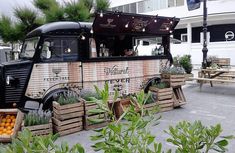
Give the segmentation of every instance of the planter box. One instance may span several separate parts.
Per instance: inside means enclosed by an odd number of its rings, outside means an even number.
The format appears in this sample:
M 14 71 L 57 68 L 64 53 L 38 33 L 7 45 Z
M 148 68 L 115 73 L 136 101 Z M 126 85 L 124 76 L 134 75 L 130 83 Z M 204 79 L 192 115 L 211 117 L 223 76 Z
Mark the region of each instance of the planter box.
M 160 109 L 161 112 L 166 111 L 172 110 L 174 108 L 173 105 L 174 107 L 173 102 L 174 104 L 173 97 L 173 91 L 172 87 L 169 88 L 159 89 L 155 87 L 150 87 L 149 90 L 155 94 L 156 94 L 156 101 L 157 105 L 161 108 Z
M 15 138 L 17 136 L 18 132 L 20 129 L 22 122 L 24 114 L 21 111 L 17 109 L 0 109 L 0 123 L 1 123 L 4 121 L 2 120 L 4 116 L 8 115 L 12 115 L 16 116 L 15 123 L 13 129 L 13 133 L 9 135 L 1 134 L 0 137 L 0 142 L 11 142 L 12 138 Z
M 192 80 L 188 78 L 195 76 L 191 73 L 189 74 L 187 74 L 186 72 L 185 77 L 185 81 L 190 81 Z
M 136 105 L 135 106 L 136 111 L 140 110 L 139 109 L 138 106 L 135 102 L 131 103 L 130 99 L 128 98 L 124 99 L 121 99 L 115 102 L 114 105 L 114 112 L 116 116 L 117 119 L 121 116 L 128 107 L 132 104 Z
M 174 107 L 179 107 L 186 104 L 186 99 L 184 95 L 183 91 L 181 87 L 177 87 L 179 88 L 174 88 L 173 91 Z
M 157 106 L 157 103 L 155 101 L 154 103 L 146 104 L 144 105 L 144 109 L 152 111 L 150 110 L 154 110 L 152 109 Z
M 183 74 L 178 75 L 166 74 L 161 74 L 161 77 L 162 81 L 167 82 L 168 82 L 171 87 L 175 87 L 183 85 L 185 85 L 185 75 Z
M 98 108 L 98 105 L 95 103 L 88 102 L 84 100 L 85 111 L 84 122 L 84 129 L 87 130 L 99 128 L 106 126 L 109 122 L 110 121 L 108 117 L 107 113 L 102 113 L 92 114 L 87 111 L 97 108 Z M 103 119 L 103 122 L 97 123 L 92 123 L 88 120 L 90 119 Z
M 82 130 L 83 128 L 84 107 L 84 105 L 83 101 L 80 101 L 80 102 L 72 104 L 62 105 L 56 102 L 53 102 L 53 119 L 52 117 L 53 125 L 53 129 L 55 133 L 59 133 L 61 136 L 74 133 Z
M 82 117 L 78 118 L 75 118 L 62 121 L 59 120 L 54 117 L 52 118 L 53 122 L 53 126 L 55 133 L 59 133 L 61 137 L 62 136 L 70 134 L 81 131 L 82 129 L 83 131 L 83 121 Z
M 51 133 L 53 133 L 52 126 L 52 121 L 50 120 L 48 124 L 37 125 L 31 126 L 24 126 L 24 121 L 22 124 L 22 130 L 27 129 L 29 129 L 32 133 L 34 135 L 47 135 Z

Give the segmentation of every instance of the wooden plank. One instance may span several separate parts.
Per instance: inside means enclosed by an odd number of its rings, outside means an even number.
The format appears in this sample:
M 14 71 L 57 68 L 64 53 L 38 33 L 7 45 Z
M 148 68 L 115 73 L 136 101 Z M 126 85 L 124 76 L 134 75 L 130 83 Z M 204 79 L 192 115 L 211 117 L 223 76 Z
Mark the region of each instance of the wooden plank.
M 24 126 L 23 124 L 22 128 L 25 129 L 26 128 L 30 130 L 31 131 L 35 131 L 39 130 L 48 129 L 52 128 L 52 123 L 51 122 L 47 124 L 38 125 L 30 126 Z
M 61 126 L 56 126 L 55 124 L 54 129 L 57 131 L 62 131 L 75 128 L 78 127 L 82 127 L 83 126 L 82 122 L 77 122 L 75 123 L 69 124 Z
M 53 123 L 54 124 L 58 126 L 63 126 L 69 124 L 78 122 L 82 122 L 82 117 L 78 118 L 75 118 L 67 120 L 61 121 L 57 119 L 54 117 L 52 117 Z
M 53 112 L 54 117 L 58 119 L 63 121 L 64 120 L 78 117 L 84 116 L 84 112 L 77 112 L 66 114 L 58 114 L 55 112 Z
M 169 111 L 175 109 L 172 107 L 167 107 L 165 108 L 160 108 L 160 112 L 162 112 Z
M 63 110 L 53 109 L 54 112 L 56 112 L 56 114 L 61 115 L 67 114 L 75 112 L 84 112 L 84 108 L 80 106 L 81 107 L 69 108 L 65 110 Z
M 194 78 L 190 77 L 190 79 L 194 80 L 205 81 L 210 81 L 214 82 L 212 81 L 217 82 L 222 82 L 235 83 L 235 80 L 231 80 L 217 79 L 203 78 Z
M 166 96 L 161 96 L 157 98 L 157 99 L 161 101 L 161 100 L 165 100 L 173 98 L 172 97 L 172 95 L 164 95 Z
M 157 101 L 157 104 L 162 105 L 160 104 L 173 103 L 174 102 L 173 99 L 171 99 L 167 100 Z
M 173 103 L 166 103 L 164 104 L 159 104 L 159 107 L 162 108 L 169 107 L 173 107 Z
M 70 108 L 84 107 L 83 106 L 83 102 L 81 102 L 70 104 L 64 105 L 60 105 L 58 102 L 54 101 L 53 103 L 53 107 L 57 109 L 58 110 L 66 110 Z
M 84 127 L 75 127 L 77 128 L 70 129 L 63 131 L 57 131 L 55 130 L 56 133 L 59 133 L 60 136 L 62 136 L 74 133 L 81 131 L 83 128 Z

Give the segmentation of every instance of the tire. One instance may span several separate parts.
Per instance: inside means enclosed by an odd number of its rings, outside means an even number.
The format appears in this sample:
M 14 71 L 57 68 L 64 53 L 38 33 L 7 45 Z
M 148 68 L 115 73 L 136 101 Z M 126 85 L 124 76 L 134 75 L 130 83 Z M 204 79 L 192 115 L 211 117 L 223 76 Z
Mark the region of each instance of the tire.
M 143 87 L 145 93 L 148 93 L 149 89 L 149 87 L 153 84 L 151 83 L 157 82 L 161 82 L 161 78 L 159 77 L 155 77 L 148 80 L 148 82 L 144 85 L 144 89 Z
M 77 94 L 75 91 L 67 89 L 68 88 L 59 88 L 61 89 L 56 89 L 52 91 L 51 91 L 44 97 L 42 101 L 43 103 L 43 110 L 48 110 L 48 109 L 52 110 L 52 105 L 53 101 L 59 100 L 58 99 L 60 95 L 66 95 L 67 95 L 67 94 L 72 92 L 76 94 Z

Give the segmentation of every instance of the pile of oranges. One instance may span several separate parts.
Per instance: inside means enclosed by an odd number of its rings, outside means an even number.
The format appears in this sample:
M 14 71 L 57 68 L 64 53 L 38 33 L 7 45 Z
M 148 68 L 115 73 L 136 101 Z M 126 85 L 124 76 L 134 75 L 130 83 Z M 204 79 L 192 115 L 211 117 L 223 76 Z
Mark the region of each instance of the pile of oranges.
M 13 131 L 16 119 L 16 115 L 8 114 L 6 115 L 2 115 L 0 118 L 0 135 L 12 135 L 13 133 Z

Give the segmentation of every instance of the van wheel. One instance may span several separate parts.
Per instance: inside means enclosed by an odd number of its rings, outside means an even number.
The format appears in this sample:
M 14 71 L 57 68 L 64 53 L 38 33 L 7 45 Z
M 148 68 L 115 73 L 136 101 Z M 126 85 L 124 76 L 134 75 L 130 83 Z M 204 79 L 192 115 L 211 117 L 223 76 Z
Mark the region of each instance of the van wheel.
M 155 77 L 148 80 L 148 82 L 144 85 L 144 89 L 143 87 L 145 93 L 148 93 L 149 89 L 149 88 L 152 84 L 156 82 L 156 83 L 161 82 L 161 78 L 159 77 Z
M 51 91 L 44 97 L 42 101 L 43 103 L 43 110 L 48 110 L 48 109 L 52 110 L 52 105 L 53 101 L 59 100 L 58 99 L 60 95 L 68 95 L 70 93 L 77 94 L 75 91 L 67 89 L 68 88 L 63 88 L 61 89 L 56 89 L 52 91 Z

